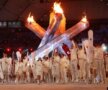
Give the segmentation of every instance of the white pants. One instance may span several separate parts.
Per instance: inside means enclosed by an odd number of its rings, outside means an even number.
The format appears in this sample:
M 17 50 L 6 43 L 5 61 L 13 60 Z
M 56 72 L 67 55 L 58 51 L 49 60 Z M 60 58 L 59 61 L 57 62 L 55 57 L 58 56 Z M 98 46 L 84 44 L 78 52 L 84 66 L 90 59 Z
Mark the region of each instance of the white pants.
M 0 64 L 0 79 L 4 79 L 3 72 Z
M 77 60 L 73 60 L 75 61 L 71 61 L 71 62 L 70 65 L 71 63 L 70 69 L 71 67 L 70 71 L 71 70 L 72 79 L 72 81 L 77 80 L 78 80 L 78 69 L 77 64 Z

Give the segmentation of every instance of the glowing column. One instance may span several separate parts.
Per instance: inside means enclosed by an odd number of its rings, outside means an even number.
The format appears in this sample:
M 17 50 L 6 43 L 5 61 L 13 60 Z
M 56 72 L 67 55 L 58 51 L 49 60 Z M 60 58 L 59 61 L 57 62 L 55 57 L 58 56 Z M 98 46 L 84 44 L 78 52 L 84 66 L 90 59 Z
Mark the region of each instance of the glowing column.
M 62 15 L 62 19 L 58 27 L 58 29 L 57 29 L 55 34 L 54 37 L 58 36 L 64 33 L 66 29 L 66 19 L 63 13 Z M 50 14 L 50 19 L 49 24 L 51 24 L 51 22 L 53 19 L 55 15 L 54 11 L 53 13 L 52 11 Z
M 30 13 L 27 19 L 27 23 L 25 25 L 26 27 L 36 34 L 39 38 L 43 38 L 43 37 L 45 33 L 44 27 L 43 29 L 38 23 L 35 22 L 33 15 L 32 17 Z
M 62 19 L 63 10 L 61 9 L 60 4 L 61 3 L 56 3 L 55 1 L 54 6 L 54 15 L 53 19 L 52 19 L 50 24 L 49 25 L 45 34 L 42 40 L 41 41 L 41 42 L 38 48 L 42 47 L 44 45 L 49 42 L 49 41 L 53 39 L 53 37 L 59 26 Z

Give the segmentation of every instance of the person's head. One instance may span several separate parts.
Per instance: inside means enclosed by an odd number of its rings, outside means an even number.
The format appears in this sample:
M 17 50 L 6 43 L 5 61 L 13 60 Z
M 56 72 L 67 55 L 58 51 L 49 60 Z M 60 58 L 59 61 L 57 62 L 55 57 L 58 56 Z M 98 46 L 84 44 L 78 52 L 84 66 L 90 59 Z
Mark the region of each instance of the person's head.
M 45 60 L 48 60 L 48 56 L 45 56 Z
M 64 54 L 61 54 L 60 57 L 63 58 L 64 56 Z
M 7 54 L 5 53 L 3 53 L 3 57 L 7 57 Z
M 54 55 L 58 55 L 58 49 L 56 47 L 53 52 L 54 52 Z
M 27 59 L 27 56 L 25 54 L 24 59 Z
M 46 58 L 44 55 L 43 59 L 45 60 Z
M 77 48 L 77 45 L 75 41 L 73 39 L 72 41 L 72 48 Z
M 46 55 L 42 58 L 45 60 L 47 60 L 48 57 Z
M 53 57 L 50 57 L 49 60 L 53 60 Z
M 96 48 L 100 48 L 102 46 L 98 44 L 97 43 Z
M 59 55 L 58 54 L 57 50 L 56 52 L 55 50 L 53 54 L 55 55 L 53 56 L 55 56 Z
M 39 56 L 38 61 L 42 61 L 42 60 Z

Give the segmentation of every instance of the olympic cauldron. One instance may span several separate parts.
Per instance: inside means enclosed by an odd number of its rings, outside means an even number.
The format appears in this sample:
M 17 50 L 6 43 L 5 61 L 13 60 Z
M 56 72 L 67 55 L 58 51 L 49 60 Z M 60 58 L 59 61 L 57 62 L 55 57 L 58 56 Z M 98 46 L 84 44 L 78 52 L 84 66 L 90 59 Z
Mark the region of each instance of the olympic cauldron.
M 50 22 L 48 27 L 47 30 L 46 30 L 39 25 L 39 24 L 35 22 L 34 18 L 30 13 L 29 16 L 27 19 L 27 23 L 24 25 L 33 32 L 40 38 L 42 39 L 36 51 L 35 51 L 31 53 L 33 57 L 31 58 L 35 58 L 33 59 L 38 60 L 38 58 L 41 58 L 45 56 L 46 55 L 47 55 L 56 48 L 60 48 L 63 43 L 67 44 L 67 47 L 69 43 L 70 45 L 70 38 L 72 38 L 81 32 L 85 30 L 89 27 L 89 23 L 86 17 L 87 16 L 83 16 L 83 18 L 76 24 L 70 28 L 66 30 L 65 28 L 66 24 L 66 19 L 63 13 L 63 11 L 60 5 L 60 3 L 56 3 L 55 1 L 54 6 L 54 10 L 55 11 L 51 12 L 50 17 Z M 69 41 L 68 43 L 66 42 Z

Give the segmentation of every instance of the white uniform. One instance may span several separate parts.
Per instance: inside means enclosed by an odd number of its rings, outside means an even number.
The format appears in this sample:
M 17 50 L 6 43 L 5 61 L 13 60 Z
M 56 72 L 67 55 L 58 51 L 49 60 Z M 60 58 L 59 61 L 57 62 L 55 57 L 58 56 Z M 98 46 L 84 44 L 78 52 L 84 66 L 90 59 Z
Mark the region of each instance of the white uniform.
M 60 56 L 58 55 L 56 56 L 54 56 L 54 61 L 53 66 L 54 64 L 55 73 L 54 73 L 56 77 L 55 76 L 56 82 L 56 83 L 60 82 Z
M 97 67 L 96 65 L 97 75 L 95 76 L 100 77 L 100 81 L 105 82 L 105 71 L 104 60 L 103 51 L 101 47 L 96 47 L 94 51 L 94 58 L 96 61 L 96 63 Z
M 43 65 L 42 65 L 42 61 L 36 61 L 36 77 L 38 79 L 39 78 L 39 82 L 40 80 L 43 80 Z M 39 77 L 40 77 L 40 78 Z
M 51 71 L 52 78 L 52 82 L 55 82 L 56 74 L 56 67 L 54 63 L 54 60 L 52 60 Z
M 108 53 L 106 56 L 105 54 L 105 58 L 106 70 L 106 81 L 108 81 Z
M 61 75 L 61 80 L 63 83 L 67 83 L 68 82 L 67 73 L 67 72 L 69 68 L 69 61 L 67 57 L 65 56 L 63 56 L 60 61 L 60 65 Z
M 71 51 L 71 55 L 70 68 L 72 77 L 72 81 L 78 81 L 78 66 L 77 68 L 78 63 L 77 52 L 77 48 L 74 48 L 69 51 Z
M 21 54 L 18 50 L 16 53 L 17 59 L 18 61 L 21 60 Z
M 2 61 L 2 59 L 0 59 L 0 79 L 3 80 L 4 78 L 2 67 L 1 63 Z
M 35 71 L 36 67 L 36 64 L 34 60 L 33 60 L 31 64 L 30 62 L 31 69 L 33 76 L 33 80 L 36 80 L 36 69 Z
M 86 67 L 87 81 L 88 81 L 92 79 L 91 76 L 92 76 L 91 71 L 93 60 L 93 46 L 92 46 L 90 41 L 88 40 L 86 40 L 85 46 L 86 56 L 87 64 L 86 62 Z
M 8 59 L 9 58 L 6 57 L 2 58 L 2 64 L 1 62 L 3 73 L 4 77 L 4 81 L 8 81 Z
M 44 75 L 44 79 L 46 82 L 50 82 L 51 80 L 50 76 L 51 72 L 50 62 L 48 58 L 47 60 L 43 60 L 43 67 Z
M 108 74 L 108 55 L 105 56 L 106 67 L 106 71 Z
M 8 59 L 8 80 L 11 81 L 10 75 L 12 78 L 12 73 L 13 75 L 12 70 L 13 69 L 12 62 L 12 58 L 10 56 Z
M 31 67 L 30 69 L 30 63 L 27 58 L 25 59 L 23 59 L 23 72 L 26 76 L 26 78 L 24 77 L 26 81 L 26 82 L 30 82 L 30 71 Z
M 81 49 L 79 49 L 78 52 L 79 65 L 80 69 L 79 70 L 79 78 L 85 80 L 86 78 L 86 55 L 83 48 Z
M 23 76 L 23 63 L 18 61 L 17 63 L 16 61 L 15 68 L 15 74 L 16 76 L 15 83 L 19 83 L 19 81 L 22 82 Z

